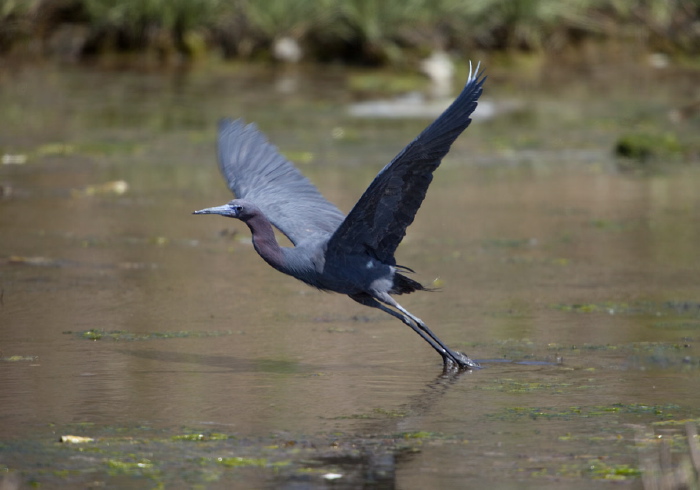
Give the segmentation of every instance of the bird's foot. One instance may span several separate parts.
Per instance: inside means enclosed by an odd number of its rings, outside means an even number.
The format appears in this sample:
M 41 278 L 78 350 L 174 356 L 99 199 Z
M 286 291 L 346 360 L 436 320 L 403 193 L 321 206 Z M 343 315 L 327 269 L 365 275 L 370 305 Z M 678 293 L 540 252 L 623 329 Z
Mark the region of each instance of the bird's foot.
M 479 363 L 470 359 L 469 357 L 464 354 L 460 352 L 453 351 L 450 356 L 443 356 L 445 370 L 465 370 L 480 369 L 481 367 Z

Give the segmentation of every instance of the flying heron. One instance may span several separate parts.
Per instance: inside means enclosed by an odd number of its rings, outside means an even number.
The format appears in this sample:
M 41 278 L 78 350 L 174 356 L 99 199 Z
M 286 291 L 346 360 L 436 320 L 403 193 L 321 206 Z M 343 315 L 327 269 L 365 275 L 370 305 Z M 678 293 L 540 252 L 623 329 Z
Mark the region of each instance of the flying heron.
M 455 140 L 469 125 L 485 80 L 478 64 L 459 96 L 443 113 L 381 170 L 347 216 L 322 196 L 313 184 L 267 140 L 254 124 L 246 124 L 241 120 L 224 119 L 219 123 L 218 152 L 220 168 L 235 199 L 221 206 L 198 210 L 193 214 L 215 214 L 242 220 L 250 229 L 255 250 L 272 267 L 321 290 L 345 294 L 360 304 L 379 309 L 397 318 L 414 330 L 442 356 L 445 368 L 476 369 L 480 365 L 462 353 L 452 350 L 433 333 L 424 322 L 401 306 L 392 296 L 429 289 L 404 274 L 413 270 L 396 264 L 394 254 L 423 201 L 435 171 Z M 293 247 L 281 247 L 276 240 L 273 226 L 289 238 Z

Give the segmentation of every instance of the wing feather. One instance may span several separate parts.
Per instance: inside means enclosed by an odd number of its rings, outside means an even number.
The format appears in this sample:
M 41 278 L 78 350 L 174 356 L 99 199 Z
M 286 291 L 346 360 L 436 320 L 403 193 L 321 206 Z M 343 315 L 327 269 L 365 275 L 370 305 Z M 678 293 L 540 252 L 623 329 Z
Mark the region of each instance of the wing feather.
M 295 245 L 304 240 L 313 237 L 326 237 L 331 235 L 344 219 L 344 215 L 331 203 L 324 198 L 313 184 L 290 162 L 279 153 L 276 147 L 269 143 L 265 137 L 254 124 L 247 125 L 241 120 L 222 119 L 219 124 L 218 149 L 220 169 L 226 180 L 229 188 L 237 198 L 249 200 L 258 206 L 272 224 L 288 237 Z
M 369 254 L 387 264 L 395 265 L 394 254 L 423 201 L 432 179 L 434 170 L 438 167 L 454 141 L 470 124 L 471 116 L 477 105 L 485 78 L 477 67 L 473 77 L 471 72 L 465 87 L 455 101 L 430 125 L 386 166 L 382 169 L 329 241 L 328 252 L 339 254 Z

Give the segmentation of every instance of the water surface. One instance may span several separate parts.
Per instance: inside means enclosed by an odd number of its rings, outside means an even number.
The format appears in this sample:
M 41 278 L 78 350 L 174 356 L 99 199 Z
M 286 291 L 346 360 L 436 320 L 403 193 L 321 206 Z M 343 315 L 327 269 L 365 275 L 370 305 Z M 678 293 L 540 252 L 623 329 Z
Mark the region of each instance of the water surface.
M 216 118 L 230 116 L 255 121 L 331 200 L 347 213 L 378 170 L 429 122 L 352 119 L 345 109 L 354 96 L 346 91 L 343 71 L 296 74 L 296 91 L 278 91 L 280 74 L 253 67 L 161 74 L 33 67 L 2 73 L 0 99 L 7 123 L 0 130 L 0 150 L 25 162 L 0 166 L 0 458 L 0 469 L 10 481 L 55 485 L 100 483 L 114 486 L 200 485 L 213 488 L 274 486 L 323 488 L 330 472 L 343 475 L 332 483 L 340 487 L 431 488 L 489 484 L 504 488 L 607 488 L 612 478 L 640 486 L 638 447 L 655 453 L 658 434 L 671 439 L 676 460 L 684 457 L 683 423 L 700 418 L 698 335 L 700 331 L 700 169 L 692 164 L 660 161 L 651 166 L 622 167 L 610 152 L 616 137 L 634 121 L 664 119 L 665 108 L 680 102 L 683 89 L 652 75 L 617 87 L 603 76 L 557 84 L 544 95 L 522 85 L 522 111 L 469 127 L 438 171 L 427 198 L 398 253 L 398 261 L 416 270 L 416 279 L 441 290 L 398 298 L 403 305 L 430 325 L 446 343 L 484 362 L 484 370 L 444 377 L 439 356 L 399 321 L 340 296 L 318 292 L 271 269 L 253 252 L 247 228 L 237 221 L 190 215 L 192 211 L 231 199 L 215 164 Z M 487 84 L 487 98 L 513 98 L 513 87 L 497 77 Z M 72 445 L 55 442 L 64 434 L 92 437 L 96 441 Z M 693 124 L 675 129 L 658 121 L 662 130 L 693 131 Z

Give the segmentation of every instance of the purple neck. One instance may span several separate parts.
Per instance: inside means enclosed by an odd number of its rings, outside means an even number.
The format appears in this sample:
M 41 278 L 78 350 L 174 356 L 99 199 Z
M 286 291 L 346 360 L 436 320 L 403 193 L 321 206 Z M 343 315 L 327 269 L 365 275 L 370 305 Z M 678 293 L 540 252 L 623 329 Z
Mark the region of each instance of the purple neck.
M 261 213 L 257 213 L 245 222 L 252 233 L 252 239 L 254 247 L 258 254 L 270 265 L 276 269 L 284 272 L 286 263 L 282 248 L 278 244 L 271 224 Z

